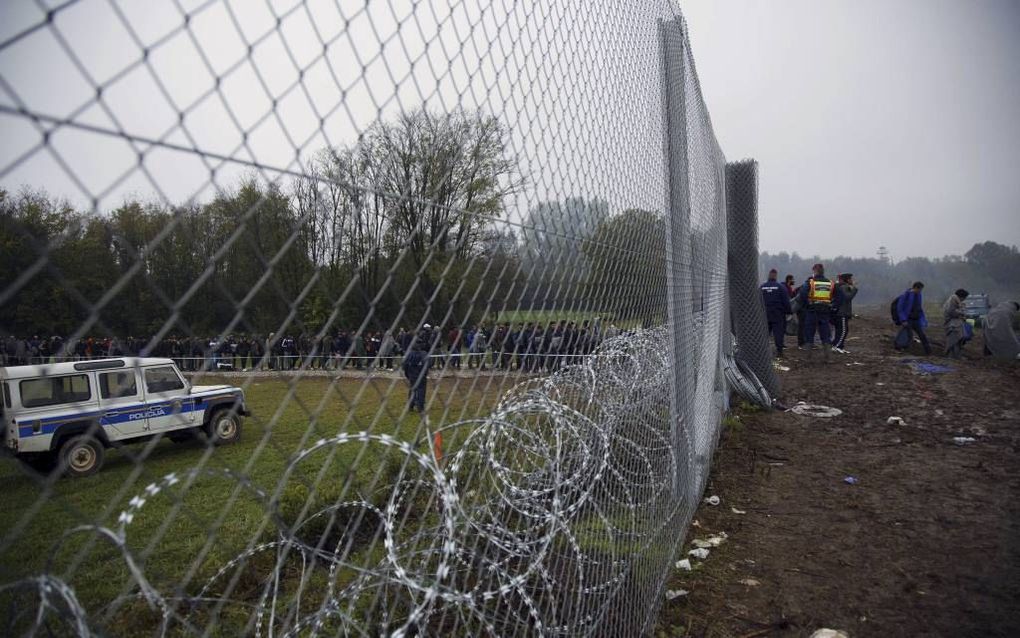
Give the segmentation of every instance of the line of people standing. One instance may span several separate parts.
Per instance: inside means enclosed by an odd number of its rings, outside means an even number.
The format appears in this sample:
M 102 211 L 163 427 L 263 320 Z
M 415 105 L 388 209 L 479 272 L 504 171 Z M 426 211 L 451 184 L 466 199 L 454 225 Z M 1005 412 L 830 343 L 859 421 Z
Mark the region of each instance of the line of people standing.
M 170 335 L 153 344 L 151 338 L 88 337 L 77 339 L 0 336 L 0 366 L 25 365 L 121 356 L 154 356 L 174 359 L 183 371 L 234 369 L 290 370 L 304 367 L 323 370 L 350 368 L 361 370 L 382 369 L 393 370 L 418 337 L 415 331 L 402 329 L 364 332 L 342 329 L 318 337 L 308 334 L 270 333 L 266 335 L 231 334 L 224 337 L 186 337 Z M 602 341 L 619 335 L 622 331 L 612 324 L 606 326 L 597 318 L 592 320 L 572 321 L 483 323 L 463 328 L 453 326 L 444 332 L 428 327 L 431 343 L 427 351 L 438 365 L 460 370 L 466 359 L 468 368 L 504 370 L 549 371 L 574 363 L 592 352 Z

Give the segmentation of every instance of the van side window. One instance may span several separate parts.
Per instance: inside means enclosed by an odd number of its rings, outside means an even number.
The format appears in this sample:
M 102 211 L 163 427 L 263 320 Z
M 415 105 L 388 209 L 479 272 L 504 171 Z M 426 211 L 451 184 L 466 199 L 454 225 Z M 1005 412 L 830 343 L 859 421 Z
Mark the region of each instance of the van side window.
M 184 384 L 172 367 L 166 366 L 164 367 L 150 368 L 145 370 L 144 374 L 147 392 L 151 393 L 155 393 L 179 390 L 184 388 Z
M 57 377 L 47 377 L 20 381 L 19 387 L 22 405 L 26 408 L 30 408 L 86 401 L 91 398 L 91 393 L 88 375 L 77 375 Z
M 136 396 L 138 392 L 135 373 L 132 371 L 125 372 L 122 371 L 118 372 L 99 373 L 99 381 L 101 396 L 104 399 Z
M 4 406 L 8 409 L 12 407 L 11 398 L 8 384 L 5 380 L 2 385 L 3 397 Z

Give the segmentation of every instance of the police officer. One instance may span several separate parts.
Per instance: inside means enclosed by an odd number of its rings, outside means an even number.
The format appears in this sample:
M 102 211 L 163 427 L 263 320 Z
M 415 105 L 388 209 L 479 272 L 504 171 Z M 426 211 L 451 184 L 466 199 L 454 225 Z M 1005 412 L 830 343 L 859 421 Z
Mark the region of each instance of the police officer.
M 813 351 L 816 328 L 822 344 L 823 355 L 827 358 L 831 341 L 830 325 L 832 307 L 840 305 L 840 293 L 832 281 L 825 277 L 823 264 L 819 263 L 812 266 L 813 276 L 806 281 L 799 292 L 798 298 L 801 304 L 805 309 L 805 345 Z
M 787 287 L 777 281 L 777 270 L 771 269 L 768 275 L 768 280 L 760 286 L 763 301 L 766 313 L 769 329 L 774 338 L 776 347 L 777 357 L 783 357 L 786 318 L 792 311 Z
M 428 354 L 422 339 L 417 339 L 410 351 L 405 354 L 402 365 L 404 375 L 409 385 L 409 406 L 411 411 L 418 411 L 424 414 L 428 366 Z

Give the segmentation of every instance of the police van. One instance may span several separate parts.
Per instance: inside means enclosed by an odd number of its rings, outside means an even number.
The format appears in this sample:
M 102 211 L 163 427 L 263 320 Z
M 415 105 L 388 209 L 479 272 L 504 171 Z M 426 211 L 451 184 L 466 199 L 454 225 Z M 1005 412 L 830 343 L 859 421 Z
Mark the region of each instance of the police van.
M 215 444 L 233 443 L 241 436 L 242 417 L 247 416 L 242 389 L 226 385 L 191 386 L 170 358 L 113 358 L 108 359 L 0 368 L 4 446 L 20 458 L 36 466 L 48 466 L 56 461 L 61 472 L 69 476 L 85 476 L 98 472 L 102 465 L 105 449 L 165 435 L 176 441 L 197 435 Z

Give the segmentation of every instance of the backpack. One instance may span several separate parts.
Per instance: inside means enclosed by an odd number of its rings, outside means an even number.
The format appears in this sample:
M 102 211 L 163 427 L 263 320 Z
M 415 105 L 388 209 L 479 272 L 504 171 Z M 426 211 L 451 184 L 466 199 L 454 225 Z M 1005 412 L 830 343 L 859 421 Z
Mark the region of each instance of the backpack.
M 892 302 L 890 306 L 891 320 L 892 318 L 893 323 L 898 325 L 900 322 L 898 314 L 898 304 L 901 296 L 897 296 Z

